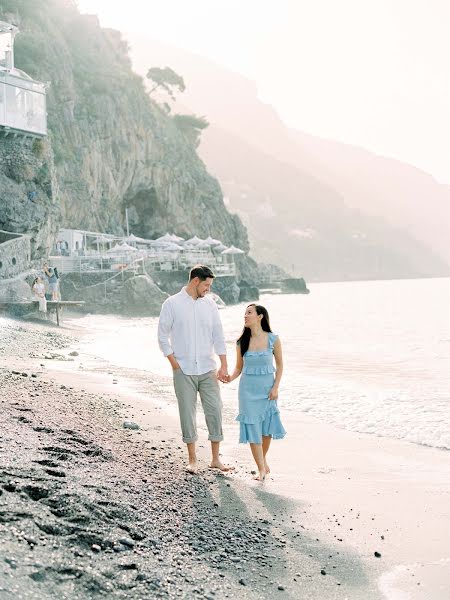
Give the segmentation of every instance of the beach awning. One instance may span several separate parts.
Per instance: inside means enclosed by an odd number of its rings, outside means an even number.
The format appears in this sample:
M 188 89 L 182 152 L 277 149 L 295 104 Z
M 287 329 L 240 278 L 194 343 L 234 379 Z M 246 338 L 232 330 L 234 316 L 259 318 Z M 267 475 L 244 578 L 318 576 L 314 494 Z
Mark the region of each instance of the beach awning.
M 179 251 L 184 249 L 183 247 L 173 242 L 169 242 L 171 243 L 166 243 L 162 245 L 161 244 L 161 248 L 164 250 L 171 251 Z
M 201 243 L 205 241 L 205 240 L 202 239 L 195 235 L 184 243 L 187 245 L 194 245 L 196 246 Z
M 112 248 L 106 251 L 107 254 L 117 254 L 129 252 L 135 252 L 138 250 L 137 249 L 125 243 L 123 244 L 117 244 Z
M 134 234 L 131 234 L 127 237 L 123 238 L 123 241 L 126 243 L 146 243 L 146 240 L 140 237 L 135 236 Z
M 208 245 L 213 246 L 214 246 L 222 244 L 223 243 L 219 240 L 215 239 L 210 236 L 208 236 L 205 241 Z
M 230 255 L 233 254 L 244 254 L 246 253 L 242 250 L 238 248 L 233 245 L 232 245 L 227 249 L 222 251 L 221 254 L 226 254 Z
M 206 240 L 202 242 L 201 242 L 194 247 L 197 249 L 203 249 L 207 250 L 211 249 L 211 244 L 209 244 Z
M 174 242 L 173 238 L 172 240 L 172 235 L 167 232 L 167 233 L 160 237 L 155 240 L 157 242 Z
M 227 250 L 227 245 L 226 247 L 223 243 L 219 243 L 221 244 L 212 247 L 212 250 L 216 253 L 220 253 L 224 251 L 225 250 Z
M 93 240 L 92 239 L 92 243 L 98 244 L 111 243 L 114 241 L 112 238 L 109 238 L 105 236 L 100 236 Z

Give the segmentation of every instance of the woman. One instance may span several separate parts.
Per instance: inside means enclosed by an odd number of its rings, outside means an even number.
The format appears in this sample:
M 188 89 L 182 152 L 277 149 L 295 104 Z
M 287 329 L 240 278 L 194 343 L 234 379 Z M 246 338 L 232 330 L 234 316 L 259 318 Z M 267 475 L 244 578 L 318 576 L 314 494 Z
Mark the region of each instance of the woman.
M 240 422 L 240 443 L 250 443 L 251 450 L 259 472 L 255 479 L 262 482 L 270 471 L 266 457 L 272 439 L 281 439 L 285 436 L 286 432 L 282 426 L 277 405 L 278 391 L 283 369 L 281 342 L 277 335 L 273 334 L 270 327 L 268 311 L 262 306 L 251 304 L 246 308 L 243 331 L 237 342 L 237 358 L 235 370 L 230 377 L 230 382 L 242 375 L 239 385 L 239 414 L 236 420 Z M 273 365 L 273 357 L 275 357 L 276 371 Z
M 33 282 L 32 286 L 32 290 L 34 297 L 39 303 L 39 312 L 47 313 L 47 304 L 45 294 L 45 285 L 40 277 L 36 277 Z

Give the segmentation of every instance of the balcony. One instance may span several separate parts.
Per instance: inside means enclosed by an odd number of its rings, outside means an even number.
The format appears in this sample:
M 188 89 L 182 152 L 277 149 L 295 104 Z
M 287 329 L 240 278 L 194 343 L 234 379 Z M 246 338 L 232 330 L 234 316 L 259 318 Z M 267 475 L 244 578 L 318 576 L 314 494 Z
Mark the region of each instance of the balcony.
M 0 22 L 0 130 L 4 136 L 13 135 L 27 135 L 33 137 L 42 137 L 47 135 L 46 93 L 45 84 L 34 80 L 22 71 L 14 67 L 14 37 L 18 32 L 17 28 L 4 22 Z

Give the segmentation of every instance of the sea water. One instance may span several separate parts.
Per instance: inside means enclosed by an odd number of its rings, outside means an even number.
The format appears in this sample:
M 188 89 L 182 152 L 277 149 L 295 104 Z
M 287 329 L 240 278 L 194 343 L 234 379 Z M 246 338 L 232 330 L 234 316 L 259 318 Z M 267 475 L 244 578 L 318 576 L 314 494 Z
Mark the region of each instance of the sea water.
M 279 406 L 286 419 L 291 411 L 308 413 L 321 420 L 339 427 L 446 449 L 450 449 L 450 279 L 423 279 L 310 284 L 310 295 L 265 294 L 259 300 L 269 311 L 273 331 L 280 335 L 284 359 L 284 372 L 280 390 Z M 115 365 L 171 377 L 170 366 L 159 350 L 157 342 L 157 318 L 134 319 L 109 316 L 88 315 L 77 322 L 87 332 L 84 343 L 86 350 Z M 242 330 L 245 303 L 220 310 L 227 343 L 230 370 L 235 365 L 235 341 Z M 225 417 L 231 420 L 237 409 L 237 381 L 224 388 Z

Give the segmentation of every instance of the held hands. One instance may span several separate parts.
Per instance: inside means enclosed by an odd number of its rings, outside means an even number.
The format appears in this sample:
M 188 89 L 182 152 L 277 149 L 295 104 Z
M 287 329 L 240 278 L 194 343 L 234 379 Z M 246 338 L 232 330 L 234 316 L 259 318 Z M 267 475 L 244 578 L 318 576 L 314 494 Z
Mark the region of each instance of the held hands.
M 269 394 L 269 400 L 277 400 L 278 398 L 278 389 L 277 387 L 273 387 L 270 391 Z
M 223 383 L 229 383 L 230 381 L 230 376 L 227 369 L 223 367 L 221 367 L 218 372 L 217 375 L 217 379 Z

